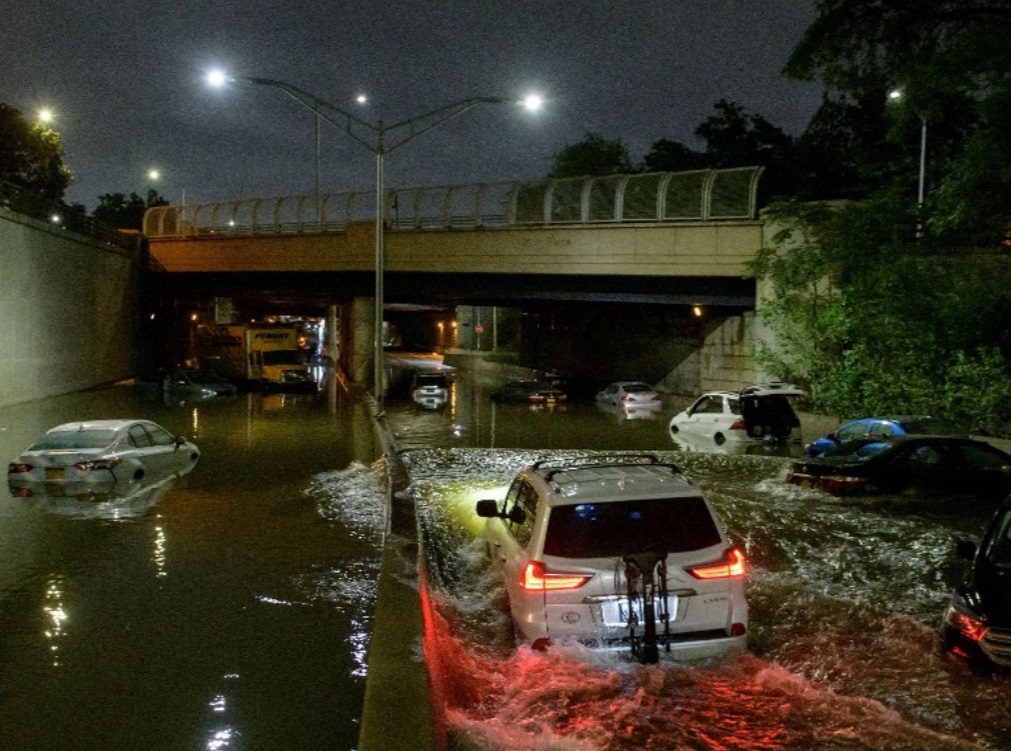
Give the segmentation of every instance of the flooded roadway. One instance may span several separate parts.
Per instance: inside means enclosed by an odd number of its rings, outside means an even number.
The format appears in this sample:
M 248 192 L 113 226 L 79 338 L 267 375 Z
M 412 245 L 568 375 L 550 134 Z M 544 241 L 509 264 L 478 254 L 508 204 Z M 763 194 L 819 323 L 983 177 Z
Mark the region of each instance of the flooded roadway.
M 376 454 L 370 422 L 359 407 L 310 397 L 251 394 L 203 404 L 162 404 L 127 387 L 78 394 L 0 410 L 0 442 L 6 464 L 43 431 L 61 422 L 102 417 L 142 416 L 195 439 L 203 454 L 193 471 L 151 496 L 94 500 L 58 497 L 0 497 L 0 748 L 4 751 L 176 751 L 206 749 L 351 749 L 357 740 L 380 537 L 382 498 L 368 462 Z
M 386 412 L 409 463 L 438 591 L 440 667 L 446 677 L 452 749 L 512 749 L 1011 749 L 1011 707 L 1007 677 L 980 677 L 937 654 L 936 623 L 960 568 L 952 550 L 955 538 L 979 535 L 985 513 L 892 502 L 843 502 L 779 483 L 784 460 L 774 456 L 726 456 L 675 451 L 664 429 L 672 408 L 655 420 L 625 420 L 587 404 L 536 411 L 489 404 L 489 384 L 461 381 L 449 406 L 431 412 L 391 398 Z M 382 525 L 371 427 L 362 409 L 334 398 L 245 396 L 214 404 L 165 406 L 121 388 L 0 410 L 0 445 L 10 459 L 39 433 L 59 422 L 87 417 L 144 416 L 196 439 L 203 457 L 191 473 L 144 503 L 101 512 L 68 499 L 37 500 L 4 496 L 0 502 L 0 747 L 3 751 L 130 749 L 352 749 L 357 736 Z M 513 648 L 500 585 L 494 580 L 475 540 L 474 499 L 497 496 L 516 470 L 534 458 L 595 449 L 660 451 L 700 483 L 750 557 L 751 648 L 741 659 L 706 667 L 647 666 L 570 651 L 537 654 Z
M 788 460 L 778 456 L 713 454 L 675 450 L 665 430 L 672 408 L 654 421 L 629 421 L 584 404 L 537 411 L 500 405 L 482 419 L 517 431 L 506 440 L 498 429 L 494 445 L 522 447 L 475 451 L 465 447 L 470 420 L 449 419 L 456 432 L 442 433 L 406 412 L 390 411 L 402 444 L 416 447 L 406 455 L 439 590 L 439 654 L 448 685 L 450 738 L 454 749 L 605 751 L 640 749 L 910 749 L 1011 749 L 1011 677 L 978 675 L 938 651 L 938 626 L 949 592 L 963 568 L 953 549 L 957 538 L 978 537 L 991 510 L 953 501 L 922 503 L 910 498 L 843 500 L 785 484 L 780 478 Z M 674 461 L 704 488 L 735 540 L 745 545 L 751 566 L 748 588 L 752 627 L 747 655 L 708 666 L 639 666 L 621 658 L 593 655 L 572 647 L 542 654 L 514 648 L 502 586 L 490 571 L 473 509 L 476 498 L 501 498 L 514 472 L 537 458 L 581 453 L 570 448 L 656 450 L 662 459 Z

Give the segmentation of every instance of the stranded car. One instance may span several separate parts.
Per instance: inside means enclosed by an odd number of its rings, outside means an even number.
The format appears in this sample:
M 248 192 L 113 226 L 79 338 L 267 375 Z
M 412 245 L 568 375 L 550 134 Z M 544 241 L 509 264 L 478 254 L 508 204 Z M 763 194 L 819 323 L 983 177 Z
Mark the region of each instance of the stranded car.
M 437 372 L 422 372 L 414 375 L 411 390 L 412 399 L 419 407 L 427 409 L 439 409 L 447 404 L 449 396 L 450 381 L 448 374 Z
M 662 398 L 653 388 L 644 382 L 636 381 L 620 381 L 608 385 L 596 395 L 597 403 L 613 406 L 645 408 L 659 410 L 662 406 Z
M 966 433 L 943 419 L 929 416 L 896 416 L 894 417 L 872 417 L 859 419 L 846 423 L 827 435 L 817 438 L 805 447 L 804 455 L 812 457 L 854 440 L 869 439 L 886 440 L 898 436 L 911 434 L 928 435 L 962 435 Z
M 525 403 L 537 405 L 559 403 L 567 400 L 567 394 L 560 388 L 546 381 L 530 380 L 518 380 L 508 382 L 490 395 L 493 401 L 505 403 Z
M 973 563 L 964 581 L 953 591 L 942 621 L 942 643 L 944 648 L 978 665 L 985 666 L 989 664 L 1011 669 L 1011 500 L 1006 500 L 989 523 L 978 547 L 971 539 L 958 542 L 959 555 Z
M 641 661 L 655 661 L 661 649 L 680 659 L 715 657 L 746 646 L 748 613 L 744 590 L 745 559 L 741 550 L 733 546 L 703 492 L 673 464 L 662 463 L 653 455 L 617 455 L 562 462 L 538 461 L 515 477 L 503 501 L 483 500 L 477 503 L 477 515 L 486 518 L 485 539 L 493 564 L 502 569 L 514 626 L 520 639 L 540 649 L 569 639 L 605 650 L 630 649 Z
M 973 496 L 989 500 L 1001 500 L 1011 491 L 1011 455 L 983 441 L 965 438 L 940 436 L 899 436 L 888 440 L 867 439 L 850 442 L 815 457 L 794 461 L 786 473 L 787 482 L 804 487 L 816 487 L 836 495 L 892 494 L 906 492 L 915 492 L 927 495 L 944 495 Z
M 729 441 L 799 442 L 800 438 L 800 422 L 790 402 L 791 398 L 804 396 L 804 392 L 788 384 L 751 385 L 739 392 L 715 391 L 704 393 L 687 409 L 675 415 L 668 424 L 671 437 L 683 433 L 713 441 L 717 446 Z
M 95 483 L 105 485 L 139 480 L 149 475 L 160 476 L 180 472 L 196 462 L 201 454 L 195 445 L 182 436 L 175 436 L 157 424 L 146 420 L 96 420 L 63 424 L 48 431 L 22 453 L 8 468 L 8 482 L 11 489 L 58 483 Z

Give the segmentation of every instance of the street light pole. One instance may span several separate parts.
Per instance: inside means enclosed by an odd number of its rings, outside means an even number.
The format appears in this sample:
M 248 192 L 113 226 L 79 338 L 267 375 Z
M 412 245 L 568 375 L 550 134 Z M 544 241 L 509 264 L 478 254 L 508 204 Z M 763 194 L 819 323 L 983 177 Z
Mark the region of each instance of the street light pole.
M 510 100 L 492 96 L 470 97 L 388 126 L 381 120 L 371 123 L 339 107 L 317 97 L 293 85 L 273 79 L 253 77 L 239 79 L 249 83 L 279 88 L 291 97 L 333 125 L 375 155 L 375 275 L 373 379 L 374 398 L 381 413 L 384 395 L 384 333 L 383 329 L 386 201 L 385 192 L 385 162 L 386 154 L 443 123 L 481 104 L 507 104 Z M 531 95 L 521 102 L 528 110 L 540 109 L 542 101 L 539 96 Z M 221 85 L 229 79 L 220 72 L 209 74 L 208 79 L 213 85 Z M 404 136 L 389 143 L 388 136 L 404 129 L 408 130 Z M 364 129 L 370 133 L 370 138 L 362 137 L 355 129 Z M 323 112 L 324 108 L 340 115 L 339 120 Z

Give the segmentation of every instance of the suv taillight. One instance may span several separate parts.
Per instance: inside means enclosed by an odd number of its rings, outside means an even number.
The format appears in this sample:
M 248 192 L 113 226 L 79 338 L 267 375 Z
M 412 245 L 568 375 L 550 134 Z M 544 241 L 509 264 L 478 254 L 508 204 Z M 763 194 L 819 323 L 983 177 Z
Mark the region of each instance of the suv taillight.
M 33 467 L 32 465 L 25 463 L 10 463 L 8 469 L 8 473 L 27 473 L 32 471 Z
M 743 576 L 746 572 L 745 558 L 743 552 L 736 548 L 730 548 L 720 561 L 686 568 L 687 572 L 696 578 L 706 580 L 724 578 L 731 578 Z
M 524 568 L 521 578 L 520 585 L 525 591 L 538 591 L 549 590 L 554 591 L 576 589 L 582 586 L 591 579 L 592 575 L 558 572 L 547 572 L 543 563 L 539 561 L 529 561 Z
M 743 418 L 737 418 L 732 424 L 729 429 L 732 430 L 744 430 L 746 426 Z

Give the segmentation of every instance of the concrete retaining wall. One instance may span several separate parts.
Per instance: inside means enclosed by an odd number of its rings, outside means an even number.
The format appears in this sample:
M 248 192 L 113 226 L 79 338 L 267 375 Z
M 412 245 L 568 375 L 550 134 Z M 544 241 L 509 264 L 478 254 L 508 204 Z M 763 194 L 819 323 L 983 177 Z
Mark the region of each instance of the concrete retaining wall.
M 760 327 L 754 312 L 747 312 L 741 315 L 728 318 L 721 322 L 706 335 L 700 347 L 674 369 L 657 387 L 665 393 L 694 395 L 704 391 L 719 390 L 738 391 L 747 384 L 777 380 L 774 376 L 764 373 L 754 360 L 754 354 Z
M 93 387 L 134 375 L 135 361 L 140 258 L 138 252 L 110 246 L 90 238 L 70 233 L 60 227 L 0 209 L 0 321 L 0 407 Z

